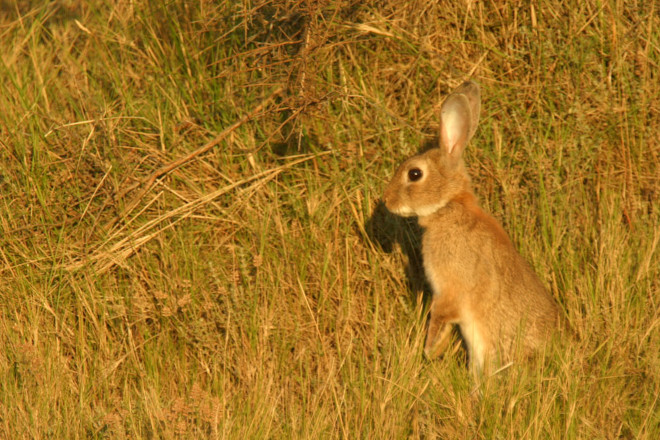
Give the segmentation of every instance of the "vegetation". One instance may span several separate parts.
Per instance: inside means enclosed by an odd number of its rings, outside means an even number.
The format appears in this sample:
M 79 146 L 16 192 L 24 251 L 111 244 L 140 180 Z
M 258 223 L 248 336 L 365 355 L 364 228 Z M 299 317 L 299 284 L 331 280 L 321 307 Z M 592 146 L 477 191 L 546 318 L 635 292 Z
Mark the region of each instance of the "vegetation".
M 657 2 L 620 0 L 476 2 L 313 0 L 31 2 L 16 0 L 0 2 L 0 343 L 0 438 L 553 438 L 660 438 L 660 13 Z M 541 361 L 511 366 L 476 388 L 460 344 L 435 362 L 422 359 L 427 303 L 419 274 L 416 225 L 387 215 L 378 198 L 397 164 L 433 140 L 438 104 L 451 89 L 470 77 L 481 83 L 483 100 L 481 123 L 466 158 L 481 204 L 496 216 L 551 290 L 578 337 L 576 341 L 556 340 Z

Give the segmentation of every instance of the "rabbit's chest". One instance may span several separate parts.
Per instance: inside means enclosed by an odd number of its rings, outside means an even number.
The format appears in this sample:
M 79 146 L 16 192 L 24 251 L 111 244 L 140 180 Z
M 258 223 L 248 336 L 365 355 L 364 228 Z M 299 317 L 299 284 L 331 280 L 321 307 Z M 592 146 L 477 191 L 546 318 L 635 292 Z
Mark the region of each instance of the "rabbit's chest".
M 426 275 L 428 280 L 435 292 L 439 294 L 447 284 L 459 285 L 463 284 L 472 278 L 475 266 L 475 256 L 467 250 L 465 241 L 450 234 L 425 234 L 422 245 L 423 262 Z

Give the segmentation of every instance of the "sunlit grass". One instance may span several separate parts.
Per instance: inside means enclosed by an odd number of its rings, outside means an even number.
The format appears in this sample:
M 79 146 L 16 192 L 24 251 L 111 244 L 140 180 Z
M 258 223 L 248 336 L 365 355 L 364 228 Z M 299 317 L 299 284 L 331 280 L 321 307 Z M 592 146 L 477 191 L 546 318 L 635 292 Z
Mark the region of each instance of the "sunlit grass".
M 370 2 L 63 2 L 8 2 L 0 8 L 2 60 L 0 69 L 0 221 L 0 438 L 656 438 L 660 435 L 659 224 L 660 164 L 660 20 L 655 3 L 541 2 L 526 4 Z M 396 165 L 434 139 L 437 106 L 448 92 L 468 77 L 481 83 L 483 98 L 481 124 L 465 156 L 481 204 L 500 221 L 557 299 L 577 338 L 555 341 L 541 361 L 512 366 L 477 387 L 459 342 L 442 358 L 429 363 L 422 358 L 427 305 L 415 250 L 416 227 L 388 216 L 377 202 Z

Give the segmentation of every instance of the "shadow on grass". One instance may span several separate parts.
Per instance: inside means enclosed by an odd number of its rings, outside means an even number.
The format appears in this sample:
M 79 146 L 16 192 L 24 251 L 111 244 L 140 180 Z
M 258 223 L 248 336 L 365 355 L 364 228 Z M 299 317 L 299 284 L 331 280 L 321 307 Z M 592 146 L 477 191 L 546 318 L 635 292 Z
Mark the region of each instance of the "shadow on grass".
M 386 253 L 392 253 L 398 244 L 406 260 L 406 272 L 408 292 L 408 303 L 415 304 L 420 294 L 422 294 L 424 303 L 428 304 L 431 299 L 431 291 L 425 279 L 421 249 L 422 228 L 418 224 L 416 218 L 403 218 L 390 213 L 385 206 L 384 202 L 379 201 L 366 224 L 366 229 L 369 239 L 380 247 Z

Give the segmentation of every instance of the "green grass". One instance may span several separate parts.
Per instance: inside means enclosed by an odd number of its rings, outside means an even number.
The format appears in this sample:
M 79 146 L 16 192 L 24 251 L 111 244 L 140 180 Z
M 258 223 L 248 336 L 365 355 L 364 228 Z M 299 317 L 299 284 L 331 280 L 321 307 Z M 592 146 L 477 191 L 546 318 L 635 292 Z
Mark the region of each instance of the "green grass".
M 217 2 L 5 2 L 0 8 L 0 337 L 0 438 L 654 438 L 660 437 L 660 76 L 660 11 L 654 2 L 429 2 L 270 1 Z M 414 225 L 387 216 L 377 202 L 396 165 L 434 138 L 436 111 L 444 95 L 468 77 L 480 82 L 483 98 L 481 123 L 466 158 L 481 204 L 497 218 L 551 290 L 580 340 L 555 342 L 541 362 L 511 367 L 476 390 L 460 346 L 435 362 L 421 358 L 427 305 L 419 276 Z

